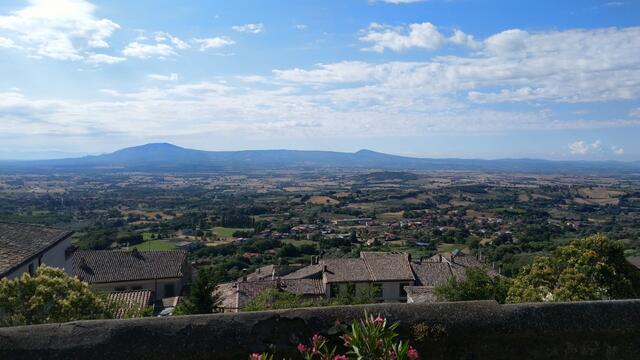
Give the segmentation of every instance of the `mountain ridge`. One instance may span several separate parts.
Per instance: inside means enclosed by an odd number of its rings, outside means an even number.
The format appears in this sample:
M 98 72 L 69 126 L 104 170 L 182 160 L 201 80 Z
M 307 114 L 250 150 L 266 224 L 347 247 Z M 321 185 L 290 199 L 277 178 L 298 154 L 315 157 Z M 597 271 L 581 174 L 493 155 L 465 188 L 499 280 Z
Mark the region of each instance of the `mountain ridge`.
M 110 153 L 73 158 L 46 160 L 0 161 L 0 169 L 80 170 L 117 169 L 129 171 L 196 171 L 281 169 L 300 168 L 351 168 L 423 170 L 471 170 L 541 172 L 560 171 L 572 172 L 577 171 L 609 171 L 640 172 L 640 162 L 547 160 L 524 158 L 520 159 L 508 158 L 490 160 L 482 159 L 436 158 L 420 158 L 388 154 L 366 149 L 362 149 L 352 153 L 332 151 L 275 149 L 267 150 L 209 151 L 185 148 L 169 143 L 151 143 L 142 145 L 124 148 Z

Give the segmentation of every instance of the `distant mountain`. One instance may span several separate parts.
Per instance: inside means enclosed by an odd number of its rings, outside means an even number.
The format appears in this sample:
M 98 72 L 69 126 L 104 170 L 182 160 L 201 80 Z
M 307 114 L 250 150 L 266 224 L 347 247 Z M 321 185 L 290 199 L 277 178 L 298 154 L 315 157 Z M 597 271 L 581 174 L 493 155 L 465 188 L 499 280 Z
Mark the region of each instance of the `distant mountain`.
M 0 170 L 27 171 L 136 171 L 159 172 L 240 171 L 246 170 L 348 168 L 399 170 L 467 170 L 490 171 L 551 172 L 640 172 L 640 162 L 592 161 L 556 161 L 532 159 L 506 159 L 492 160 L 470 159 L 438 159 L 406 157 L 381 153 L 369 150 L 361 150 L 355 153 L 322 151 L 273 150 L 221 151 L 205 151 L 183 148 L 169 143 L 156 143 L 127 148 L 108 154 L 65 159 L 26 161 L 0 161 Z

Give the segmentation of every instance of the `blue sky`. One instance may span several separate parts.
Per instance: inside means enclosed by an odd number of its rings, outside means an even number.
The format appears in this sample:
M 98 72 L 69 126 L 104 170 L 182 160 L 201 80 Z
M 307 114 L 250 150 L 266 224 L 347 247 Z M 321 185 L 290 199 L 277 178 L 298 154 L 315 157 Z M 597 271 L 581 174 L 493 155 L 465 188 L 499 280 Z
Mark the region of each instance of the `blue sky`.
M 363 148 L 398 154 L 424 157 L 590 159 L 640 160 L 640 1 L 480 1 L 462 0 L 218 1 L 33 0 L 0 2 L 0 159 L 52 157 L 103 152 L 150 142 L 170 142 L 187 147 L 212 150 L 281 148 L 353 151 Z

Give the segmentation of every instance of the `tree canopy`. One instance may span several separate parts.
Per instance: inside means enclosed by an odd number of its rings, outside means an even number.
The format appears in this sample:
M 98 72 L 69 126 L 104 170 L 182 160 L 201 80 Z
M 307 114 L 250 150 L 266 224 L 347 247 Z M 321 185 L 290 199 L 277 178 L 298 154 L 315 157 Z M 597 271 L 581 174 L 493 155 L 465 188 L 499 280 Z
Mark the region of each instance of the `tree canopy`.
M 552 256 L 535 258 L 532 264 L 524 267 L 514 280 L 508 292 L 507 302 L 577 301 L 633 298 L 640 296 L 640 271 L 625 260 L 623 244 L 618 241 L 612 241 L 602 235 L 595 235 L 582 239 L 576 240 L 568 245 L 559 247 L 553 252 Z
M 465 278 L 461 280 L 451 278 L 446 284 L 437 287 L 433 290 L 437 299 L 441 301 L 458 301 L 481 300 L 495 300 L 500 303 L 504 303 L 509 285 L 509 279 L 499 276 L 493 277 L 489 276 L 485 270 L 479 267 L 470 267 L 465 269 Z
M 0 280 L 0 326 L 12 326 L 64 322 L 79 320 L 111 318 L 113 314 L 113 304 L 109 304 L 105 297 L 97 293 L 89 284 L 78 279 L 67 276 L 62 269 L 43 267 L 39 267 L 34 275 L 24 274 L 21 278 Z

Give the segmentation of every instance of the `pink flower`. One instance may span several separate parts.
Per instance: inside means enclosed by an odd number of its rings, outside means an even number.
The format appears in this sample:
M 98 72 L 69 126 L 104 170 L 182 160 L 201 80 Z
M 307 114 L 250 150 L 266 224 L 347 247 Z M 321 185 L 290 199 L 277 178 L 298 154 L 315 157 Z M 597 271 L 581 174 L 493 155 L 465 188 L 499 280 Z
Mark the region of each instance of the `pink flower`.
M 315 345 L 319 344 L 323 339 L 319 334 L 314 334 L 312 338 L 312 343 Z
M 389 357 L 392 359 L 397 359 L 397 353 L 394 351 L 389 351 Z
M 373 321 L 373 323 L 378 324 L 383 324 L 385 321 L 380 315 L 379 313 L 378 315 Z
M 412 347 L 410 347 L 407 353 L 407 355 L 411 360 L 415 360 L 419 359 L 419 354 L 417 350 Z
M 347 360 L 347 359 L 346 355 L 336 355 L 333 360 Z
M 257 353 L 253 353 L 251 356 L 251 359 L 254 360 L 261 360 L 262 356 L 262 355 Z
M 305 345 L 301 343 L 297 345 L 297 350 L 302 353 L 306 352 L 307 349 Z

